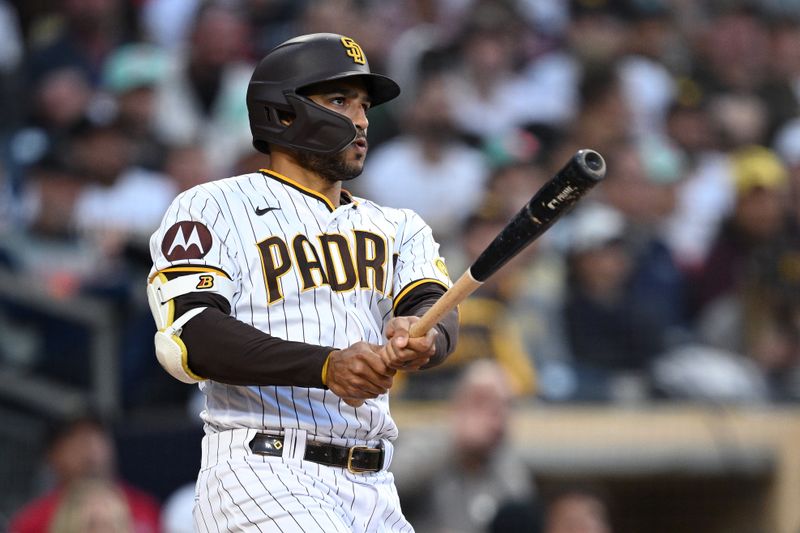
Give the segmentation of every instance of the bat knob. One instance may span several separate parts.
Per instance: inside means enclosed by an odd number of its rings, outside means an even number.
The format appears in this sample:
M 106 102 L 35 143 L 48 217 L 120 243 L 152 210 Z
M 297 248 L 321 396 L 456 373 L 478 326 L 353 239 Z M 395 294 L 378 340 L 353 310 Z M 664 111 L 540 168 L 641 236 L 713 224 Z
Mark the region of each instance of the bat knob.
M 606 169 L 606 165 L 604 159 L 597 151 L 589 149 L 581 149 L 575 154 L 575 159 L 584 176 L 595 181 L 600 181 L 605 177 Z

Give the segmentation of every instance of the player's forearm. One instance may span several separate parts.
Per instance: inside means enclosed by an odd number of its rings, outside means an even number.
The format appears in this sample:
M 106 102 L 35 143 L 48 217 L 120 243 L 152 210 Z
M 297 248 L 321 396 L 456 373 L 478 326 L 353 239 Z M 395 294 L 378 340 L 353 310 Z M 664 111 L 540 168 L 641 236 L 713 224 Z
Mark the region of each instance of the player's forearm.
M 428 364 L 421 368 L 425 369 L 440 365 L 455 350 L 458 336 L 458 310 L 453 310 L 444 317 L 435 327 L 439 333 L 435 341 L 436 348 L 435 353 Z M 444 288 L 437 284 L 431 283 L 420 286 L 414 289 L 399 303 L 395 312 L 395 316 L 422 316 L 444 292 Z
M 230 316 L 227 309 L 219 309 L 220 304 L 225 307 L 228 303 L 216 296 L 211 306 L 187 323 L 180 338 L 186 346 L 188 365 L 195 374 L 218 382 L 236 385 L 270 385 L 324 388 L 322 380 L 322 370 L 325 360 L 334 348 L 284 340 L 267 334 Z M 181 301 L 182 297 L 177 299 L 176 314 L 198 305 L 197 297 Z M 202 305 L 208 305 L 210 301 L 205 301 Z

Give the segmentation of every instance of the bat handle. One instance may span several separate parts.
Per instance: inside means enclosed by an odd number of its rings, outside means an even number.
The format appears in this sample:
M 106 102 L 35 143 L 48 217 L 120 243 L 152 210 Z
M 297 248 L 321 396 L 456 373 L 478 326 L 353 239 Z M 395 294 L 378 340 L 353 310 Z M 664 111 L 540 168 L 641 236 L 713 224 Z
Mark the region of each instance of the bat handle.
M 411 325 L 409 332 L 410 337 L 422 337 L 443 318 L 448 313 L 456 307 L 483 283 L 474 279 L 469 269 L 467 271 L 455 282 L 452 287 L 445 292 L 440 299 L 436 301 L 432 307 L 428 309 L 418 321 Z

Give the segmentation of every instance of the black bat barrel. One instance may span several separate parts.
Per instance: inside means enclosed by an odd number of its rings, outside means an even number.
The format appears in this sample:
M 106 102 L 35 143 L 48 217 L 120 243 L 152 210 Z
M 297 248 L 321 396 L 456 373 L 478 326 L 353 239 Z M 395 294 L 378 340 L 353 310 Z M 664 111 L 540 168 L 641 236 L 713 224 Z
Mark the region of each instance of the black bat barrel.
M 590 149 L 583 149 L 578 151 L 554 177 L 550 179 L 512 219 L 476 260 L 470 268 L 470 273 L 475 280 L 483 282 L 551 226 L 560 216 L 569 211 L 580 198 L 605 177 L 606 169 L 605 161 L 599 153 Z

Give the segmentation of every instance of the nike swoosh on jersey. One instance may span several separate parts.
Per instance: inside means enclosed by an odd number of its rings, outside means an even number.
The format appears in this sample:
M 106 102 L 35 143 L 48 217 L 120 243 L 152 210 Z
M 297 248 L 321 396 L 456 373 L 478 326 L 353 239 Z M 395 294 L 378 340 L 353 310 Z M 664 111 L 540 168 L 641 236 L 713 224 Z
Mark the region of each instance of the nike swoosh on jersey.
M 280 209 L 280 207 L 266 207 L 264 208 L 256 207 L 255 210 L 256 215 L 261 216 L 271 211 Z

